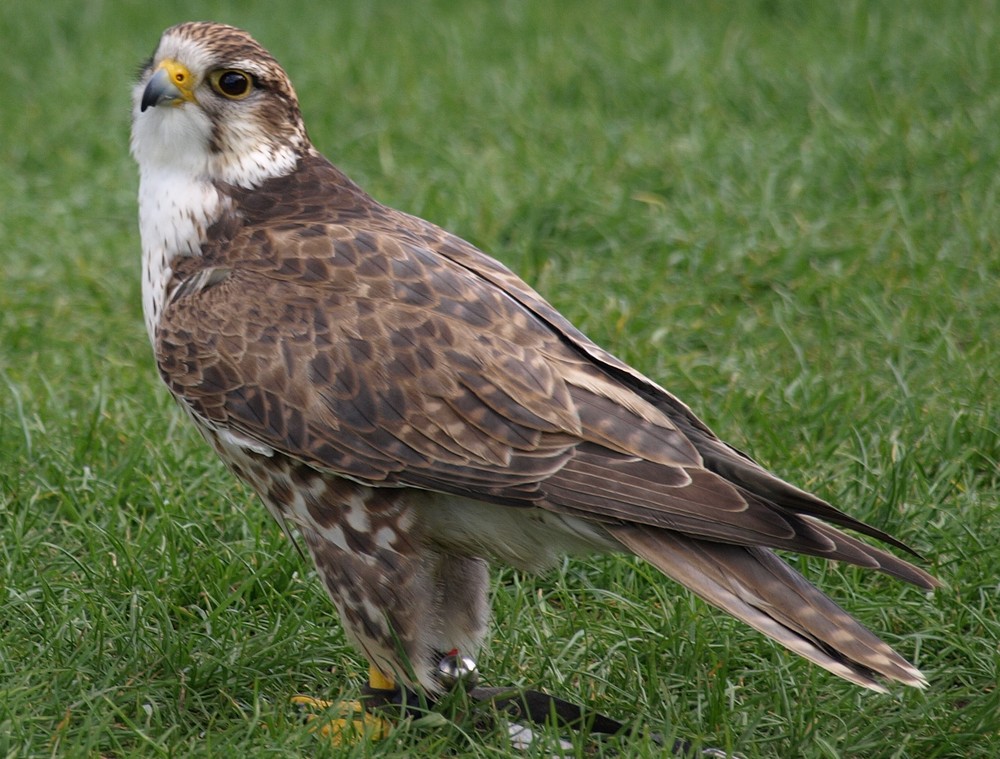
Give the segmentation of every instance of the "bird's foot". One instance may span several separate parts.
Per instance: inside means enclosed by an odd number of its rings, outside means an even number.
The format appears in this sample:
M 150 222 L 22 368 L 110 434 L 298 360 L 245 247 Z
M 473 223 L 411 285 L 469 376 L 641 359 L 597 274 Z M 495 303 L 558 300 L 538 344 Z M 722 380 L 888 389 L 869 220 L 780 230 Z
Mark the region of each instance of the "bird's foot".
M 374 666 L 370 666 L 368 683 L 363 687 L 361 699 L 355 701 L 333 702 L 302 695 L 292 696 L 292 703 L 307 710 L 306 719 L 312 731 L 330 740 L 336 745 L 352 745 L 367 740 L 379 740 L 386 736 L 396 720 L 408 717 L 417 718 L 426 715 L 435 704 L 424 696 L 399 685 Z M 474 686 L 478 676 L 475 662 L 468 658 L 460 656 L 456 650 L 441 655 L 435 675 L 446 691 L 454 692 Z M 330 710 L 337 715 L 329 719 Z
M 471 708 L 478 730 L 506 727 L 513 748 L 525 750 L 539 740 L 553 741 L 551 734 L 546 738 L 537 730 L 543 726 L 553 726 L 565 732 L 577 732 L 606 737 L 627 732 L 626 725 L 606 716 L 551 695 L 527 689 L 478 687 L 478 672 L 474 661 L 453 651 L 441 655 L 434 675 L 448 693 L 443 700 L 435 702 L 420 694 L 401 686 L 372 666 L 360 700 L 340 703 L 320 700 L 300 695 L 292 698 L 292 702 L 311 711 L 307 716 L 311 730 L 330 740 L 335 745 L 353 745 L 368 740 L 379 740 L 387 736 L 396 719 L 419 719 L 435 708 L 454 709 L 468 716 Z M 668 754 L 687 759 L 717 757 L 741 759 L 740 755 L 712 748 L 696 749 L 685 740 L 676 740 L 669 749 Z M 572 744 L 558 737 L 553 745 L 572 749 Z M 327 719 L 333 706 L 338 716 Z M 662 744 L 662 739 L 653 735 L 653 741 Z
M 333 702 L 302 695 L 292 696 L 291 702 L 307 710 L 306 719 L 312 731 L 328 739 L 335 745 L 352 745 L 367 741 L 377 741 L 387 736 L 391 728 L 391 722 L 370 710 L 371 706 L 364 700 L 341 702 Z M 375 668 L 371 666 L 369 674 L 369 689 L 387 692 L 398 690 L 393 681 L 387 678 Z M 337 715 L 330 719 L 328 712 L 335 708 Z
M 310 730 L 328 739 L 335 745 L 352 745 L 367 741 L 375 741 L 384 738 L 390 731 L 391 723 L 380 716 L 367 711 L 362 701 L 334 702 L 317 699 L 302 695 L 297 695 L 291 698 L 292 703 L 307 710 L 306 718 Z M 330 718 L 328 713 L 333 706 L 339 716 Z

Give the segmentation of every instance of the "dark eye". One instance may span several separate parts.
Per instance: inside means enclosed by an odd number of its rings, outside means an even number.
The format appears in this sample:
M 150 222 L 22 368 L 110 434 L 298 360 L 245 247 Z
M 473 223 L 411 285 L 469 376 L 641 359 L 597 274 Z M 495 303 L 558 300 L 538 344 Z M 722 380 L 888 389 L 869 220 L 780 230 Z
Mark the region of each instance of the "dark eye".
M 212 74 L 211 81 L 215 90 L 226 97 L 233 99 L 241 99 L 250 94 L 252 87 L 252 79 L 248 74 L 237 70 L 221 70 Z

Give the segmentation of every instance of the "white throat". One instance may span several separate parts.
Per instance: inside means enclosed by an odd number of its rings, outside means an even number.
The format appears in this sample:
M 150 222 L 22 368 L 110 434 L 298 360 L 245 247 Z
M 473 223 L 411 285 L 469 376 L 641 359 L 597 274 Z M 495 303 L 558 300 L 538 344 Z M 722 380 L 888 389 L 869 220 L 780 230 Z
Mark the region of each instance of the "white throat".
M 200 255 L 207 229 L 224 211 L 225 199 L 209 179 L 211 169 L 207 146 L 211 128 L 210 120 L 200 109 L 188 108 L 158 107 L 142 112 L 138 109 L 138 88 L 134 99 L 131 149 L 140 169 L 139 200 L 139 227 L 143 252 L 142 265 L 142 291 L 144 318 L 150 341 L 155 343 L 156 326 L 161 316 L 172 271 L 172 261 L 179 256 Z
M 217 187 L 216 182 L 251 188 L 272 177 L 293 171 L 297 161 L 294 145 L 273 144 L 262 138 L 258 130 L 229 125 L 227 151 L 221 154 L 210 149 L 214 128 L 206 112 L 197 106 L 174 107 L 169 105 L 140 110 L 141 88 L 138 84 L 133 99 L 133 127 L 131 149 L 140 169 L 139 222 L 143 253 L 143 277 L 142 286 L 144 317 L 150 340 L 155 343 L 156 326 L 162 313 L 172 272 L 172 262 L 176 257 L 200 255 L 207 230 L 227 209 L 228 199 Z
M 140 169 L 139 204 L 139 227 L 143 253 L 142 260 L 142 297 L 145 323 L 150 340 L 155 343 L 155 332 L 167 295 L 166 290 L 172 274 L 172 263 L 177 256 L 200 255 L 207 229 L 221 214 L 225 208 L 225 200 L 212 183 L 192 176 L 183 171 L 158 167 Z

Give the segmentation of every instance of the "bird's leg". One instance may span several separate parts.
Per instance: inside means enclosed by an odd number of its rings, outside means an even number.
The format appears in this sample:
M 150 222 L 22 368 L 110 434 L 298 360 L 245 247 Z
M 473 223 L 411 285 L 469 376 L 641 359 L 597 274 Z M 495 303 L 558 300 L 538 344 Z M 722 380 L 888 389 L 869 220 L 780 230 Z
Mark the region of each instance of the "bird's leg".
M 387 676 L 375 666 L 370 667 L 369 681 L 363 692 L 363 703 L 368 710 L 379 710 L 394 709 L 398 712 L 412 716 L 422 716 L 428 708 L 433 708 L 452 694 L 465 698 L 478 683 L 478 670 L 474 660 L 459 653 L 458 649 L 452 649 L 446 653 L 436 652 L 436 665 L 432 668 L 431 675 L 438 686 L 434 695 L 421 691 L 415 691 L 396 682 L 394 678 Z
M 436 685 L 433 696 L 428 700 L 427 705 L 447 715 L 455 716 L 468 712 L 475 701 L 473 692 L 478 682 L 479 674 L 475 661 L 471 658 L 460 654 L 456 647 L 445 653 L 438 650 L 432 654 L 430 675 Z
M 424 716 L 437 699 L 460 682 L 468 684 L 477 667 L 469 655 L 479 650 L 487 629 L 489 577 L 485 561 L 442 550 L 424 535 L 424 526 L 417 513 L 420 506 L 393 489 L 373 489 L 345 480 L 320 478 L 307 472 L 299 477 L 307 480 L 308 492 L 293 518 L 342 620 L 347 639 L 356 644 L 372 664 L 359 706 L 352 704 L 320 731 L 343 744 L 347 728 L 355 730 L 361 708 L 379 721 L 376 733 L 384 731 L 385 720 Z M 315 706 L 314 700 L 301 699 L 297 703 Z
M 374 714 L 379 709 L 385 717 L 399 716 L 408 712 L 408 706 L 416 705 L 419 701 L 417 694 L 398 682 L 394 677 L 388 676 L 375 666 L 371 665 L 369 671 L 369 680 L 362 690 L 362 703 L 365 709 Z M 395 710 L 394 716 L 389 710 Z
M 394 679 L 385 675 L 374 665 L 370 665 L 369 670 L 369 678 L 368 685 L 371 689 L 378 690 L 395 690 L 397 686 Z

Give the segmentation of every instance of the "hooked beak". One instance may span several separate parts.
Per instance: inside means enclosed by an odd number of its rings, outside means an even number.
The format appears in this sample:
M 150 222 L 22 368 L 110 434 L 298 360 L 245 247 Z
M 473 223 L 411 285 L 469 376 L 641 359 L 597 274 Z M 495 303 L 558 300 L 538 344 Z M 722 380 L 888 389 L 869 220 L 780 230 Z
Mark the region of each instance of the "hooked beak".
M 182 105 L 186 102 L 196 102 L 193 90 L 195 85 L 194 78 L 186 66 L 172 59 L 165 59 L 159 65 L 145 87 L 141 101 L 140 109 L 143 113 L 147 108 L 161 105 L 167 103 L 176 106 Z

